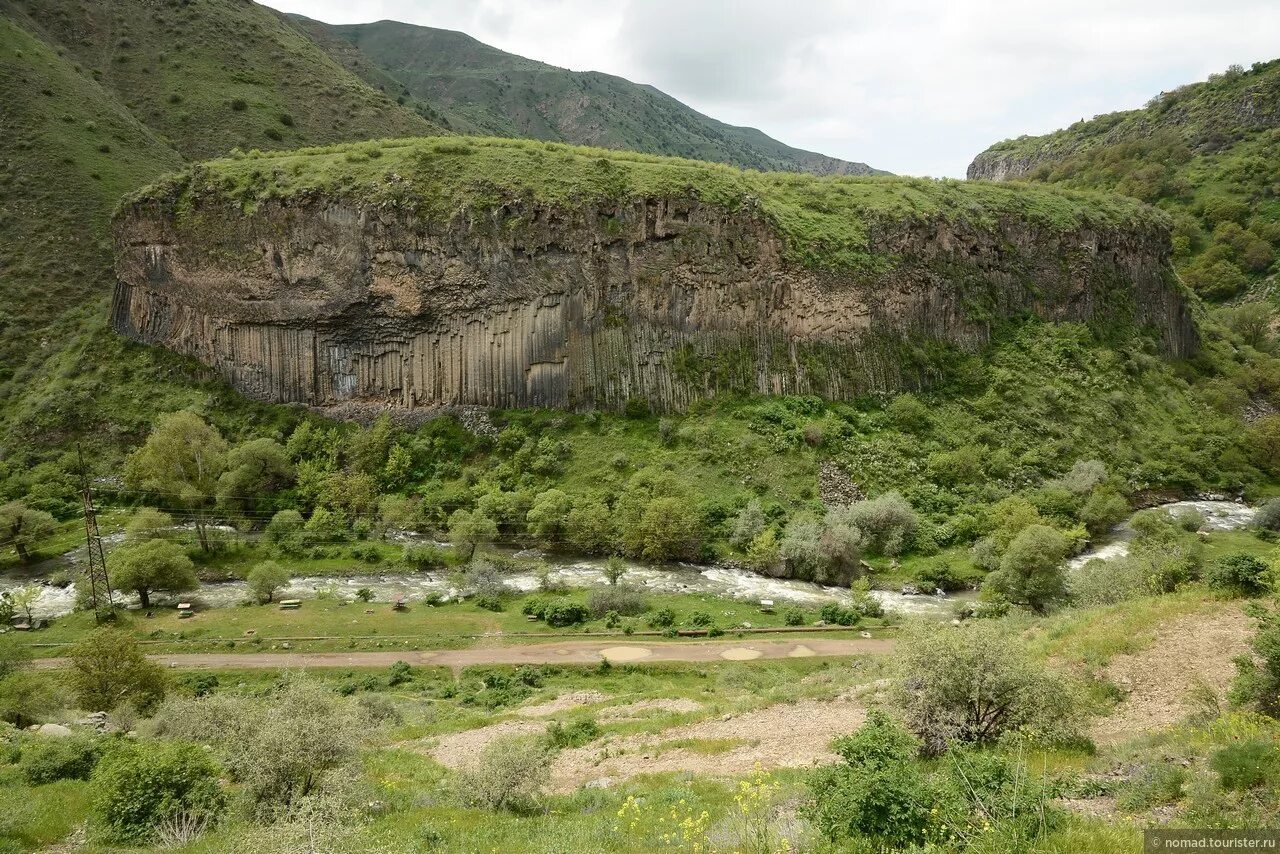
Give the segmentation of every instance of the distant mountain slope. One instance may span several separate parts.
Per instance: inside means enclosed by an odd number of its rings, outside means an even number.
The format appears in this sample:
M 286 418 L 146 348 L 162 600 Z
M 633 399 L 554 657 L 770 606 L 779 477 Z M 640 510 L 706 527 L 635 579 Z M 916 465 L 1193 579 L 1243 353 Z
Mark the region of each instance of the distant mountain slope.
M 5 197 L 0 219 L 0 283 L 5 297 L 0 307 L 0 384 L 33 350 L 43 328 L 57 315 L 111 289 L 111 255 L 106 238 L 106 225 L 120 195 L 183 163 L 181 157 L 138 121 L 110 92 L 77 70 L 55 50 L 12 21 L 0 17 L 0 163 L 0 192 Z
M 430 106 L 447 120 L 449 128 L 458 132 L 533 138 L 691 158 L 771 171 L 803 171 L 819 174 L 882 174 L 870 167 L 787 146 L 756 129 L 731 126 L 705 116 L 655 88 L 599 72 L 574 72 L 504 52 L 461 33 L 388 21 L 357 25 L 329 25 L 297 16 L 289 16 L 303 29 L 328 48 L 337 60 L 375 86 L 386 86 L 386 75 L 403 84 L 409 95 Z M 331 43 L 335 36 L 358 49 L 358 54 Z
M 268 8 L 241 0 L 195 0 L 179 3 L 120 0 L 100 4 L 80 0 L 2 0 L 0 6 L 26 22 L 48 42 L 64 51 L 184 157 L 201 160 L 234 148 L 286 148 L 348 140 L 433 133 L 440 129 L 341 67 L 333 58 Z
M 57 441 L 69 433 L 129 434 L 146 423 L 132 414 L 141 398 L 189 400 L 198 384 L 179 362 L 154 351 L 127 347 L 106 329 L 106 299 L 114 279 L 106 225 L 120 196 L 191 159 L 226 153 L 233 148 L 278 148 L 440 131 L 434 125 L 351 74 L 270 9 L 240 0 L 114 0 L 104 3 L 75 0 L 0 0 L 0 319 L 0 459 L 17 441 Z
M 1230 298 L 1275 269 L 1276 246 L 1280 246 L 1280 60 L 1256 64 L 1249 70 L 1235 67 L 1208 80 L 1158 95 L 1143 109 L 1102 115 L 1044 136 L 1026 136 L 998 143 L 978 155 L 967 170 L 970 179 L 1043 181 L 1072 187 L 1114 190 L 1157 205 L 1174 216 L 1174 252 L 1185 281 L 1203 295 L 1215 299 Z

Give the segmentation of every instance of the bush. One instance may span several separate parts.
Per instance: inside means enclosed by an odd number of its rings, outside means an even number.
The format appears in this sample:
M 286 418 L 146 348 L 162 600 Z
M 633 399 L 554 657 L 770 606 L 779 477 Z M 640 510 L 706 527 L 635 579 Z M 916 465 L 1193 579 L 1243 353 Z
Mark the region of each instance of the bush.
M 992 621 L 984 621 L 956 627 L 917 629 L 905 635 L 900 646 L 901 678 L 896 696 L 909 728 L 921 739 L 927 752 L 940 753 L 955 744 L 992 744 L 1008 731 L 1023 731 L 1046 740 L 1066 739 L 1075 736 L 1073 695 L 1067 684 L 1029 656 L 1020 640 Z
M 183 814 L 209 820 L 218 817 L 225 805 L 225 798 L 218 784 L 217 768 L 202 749 L 193 745 L 178 743 L 150 743 L 145 745 L 120 745 L 102 757 L 92 775 L 95 811 L 113 840 L 128 843 L 145 843 L 151 840 L 157 827 L 163 822 Z
M 674 627 L 676 619 L 675 613 L 672 609 L 664 607 L 653 613 L 649 619 L 648 623 L 651 628 L 658 629 L 666 629 Z
M 805 612 L 795 606 L 786 608 L 783 612 L 783 621 L 786 626 L 803 626 L 807 622 Z
M 1280 761 L 1280 753 L 1274 743 L 1259 738 L 1227 745 L 1214 753 L 1210 759 L 1210 768 L 1219 774 L 1222 788 L 1232 791 L 1244 791 L 1261 785 L 1280 776 L 1276 766 Z
M 417 570 L 422 571 L 446 567 L 445 555 L 444 551 L 432 544 L 424 543 L 411 543 L 404 546 L 402 553 L 402 561 Z
M 561 749 L 569 747 L 578 747 L 596 739 L 600 734 L 600 728 L 594 720 L 589 718 L 579 718 L 563 726 L 559 721 L 552 721 L 547 728 L 547 740 L 550 746 L 555 749 Z
M 954 567 L 949 563 L 939 563 L 925 566 L 918 570 L 915 577 L 917 583 L 922 590 L 931 591 L 939 589 L 949 593 L 961 590 L 967 586 Z
M 1255 513 L 1252 520 L 1252 525 L 1258 529 L 1275 532 L 1280 531 L 1280 498 L 1274 498 L 1262 504 Z
M 641 591 L 633 587 L 623 585 L 611 586 L 592 589 L 588 594 L 586 606 L 592 618 L 598 619 L 610 612 L 625 616 L 635 616 L 643 613 L 648 609 L 648 604 Z
M 500 597 L 493 595 L 483 594 L 475 597 L 474 602 L 479 608 L 493 612 L 502 612 L 504 609 L 504 605 Z
M 542 618 L 550 626 L 560 628 L 572 626 L 586 621 L 589 616 L 586 608 L 577 604 L 553 604 L 544 609 Z
M 834 842 L 845 840 L 867 840 L 870 844 L 864 850 L 896 850 L 917 845 L 925 841 L 930 828 L 930 809 L 935 800 L 931 789 L 915 762 L 917 743 L 914 738 L 879 709 L 872 709 L 865 724 L 854 734 L 836 740 L 833 745 L 844 764 L 820 768 L 809 781 L 812 799 L 806 811 L 807 816 L 825 837 Z
M 87 780 L 103 753 L 100 739 L 79 735 L 74 737 L 39 738 L 23 745 L 19 764 L 24 780 L 31 785 L 41 785 L 65 779 Z
M 821 620 L 831 625 L 850 626 L 857 625 L 862 615 L 857 609 L 844 606 L 835 602 L 828 602 L 822 606 L 819 614 Z
M 82 708 L 92 711 L 109 711 L 127 701 L 146 713 L 164 698 L 166 682 L 165 673 L 159 666 L 147 660 L 136 641 L 126 632 L 111 628 L 99 628 L 71 648 L 71 683 L 77 694 L 77 701 Z
M 412 668 L 407 662 L 401 661 L 396 661 L 389 667 L 387 683 L 389 687 L 397 687 L 412 680 L 413 675 Z
M 687 626 L 695 628 L 705 628 L 714 624 L 714 619 L 712 615 L 704 611 L 696 611 L 688 615 L 686 622 Z
M 266 817 L 284 810 L 317 790 L 325 773 L 355 759 L 365 726 L 352 701 L 337 696 L 328 686 L 299 676 L 286 676 L 266 698 L 218 694 L 198 700 L 170 700 L 157 713 L 155 725 L 160 734 L 210 745 L 233 780 L 243 783 L 247 796 L 258 812 Z
M 1264 561 L 1246 553 L 1236 553 L 1219 558 L 1208 566 L 1206 578 L 1211 588 L 1237 596 L 1253 596 L 1262 593 L 1266 587 L 1265 580 L 1268 567 Z
M 898 492 L 889 492 L 873 499 L 855 502 L 843 510 L 841 521 L 861 532 L 867 549 L 885 555 L 897 555 L 909 546 L 918 523 L 917 514 L 908 501 Z
M 458 771 L 456 781 L 460 795 L 467 804 L 474 807 L 496 811 L 502 809 L 518 810 L 530 806 L 548 778 L 548 758 L 544 738 L 513 735 L 496 739 L 486 746 L 474 763 Z

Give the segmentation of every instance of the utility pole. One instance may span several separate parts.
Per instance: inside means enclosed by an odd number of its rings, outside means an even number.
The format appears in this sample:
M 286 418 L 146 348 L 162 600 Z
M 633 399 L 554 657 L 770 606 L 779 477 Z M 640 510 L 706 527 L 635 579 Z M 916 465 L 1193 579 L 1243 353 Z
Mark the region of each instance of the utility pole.
M 82 493 L 88 555 L 87 575 L 90 585 L 92 606 L 98 625 L 114 616 L 112 595 L 102 542 L 97 522 L 90 482 L 84 461 L 82 448 L 78 447 L 79 458 L 82 478 Z

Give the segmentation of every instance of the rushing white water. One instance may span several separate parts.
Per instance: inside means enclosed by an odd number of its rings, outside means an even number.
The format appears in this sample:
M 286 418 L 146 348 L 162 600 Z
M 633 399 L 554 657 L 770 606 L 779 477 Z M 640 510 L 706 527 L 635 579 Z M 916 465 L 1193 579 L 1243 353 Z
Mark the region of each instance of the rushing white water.
M 816 607 L 831 601 L 848 602 L 853 596 L 848 589 L 789 579 L 772 578 L 736 568 L 687 564 L 649 565 L 628 562 L 625 582 L 657 593 L 694 593 L 746 601 L 772 600 L 777 603 Z M 327 595 L 353 600 L 359 588 L 370 588 L 376 601 L 422 601 L 433 594 L 447 600 L 457 595 L 447 572 L 366 574 L 343 577 L 308 576 L 293 578 L 277 598 L 314 598 Z M 576 589 L 605 585 L 604 558 L 571 557 L 528 550 L 516 553 L 517 557 L 542 559 L 551 567 L 547 580 Z M 1241 502 L 1213 499 L 1200 499 L 1168 503 L 1158 508 L 1175 515 L 1192 509 L 1204 516 L 1206 529 L 1221 531 L 1238 529 L 1250 523 L 1254 510 Z M 952 605 L 967 596 L 912 596 L 890 591 L 871 591 L 885 608 L 904 614 L 941 616 L 949 612 Z M 208 607 L 231 607 L 251 598 L 245 581 L 202 583 L 198 590 L 177 598 L 197 600 Z M 1126 523 L 1117 527 L 1106 541 L 1070 560 L 1069 567 L 1076 570 L 1092 559 L 1110 560 L 1127 554 L 1134 532 Z M 44 584 L 32 612 L 39 618 L 57 617 L 73 611 L 76 594 L 74 584 L 62 587 Z M 541 579 L 531 571 L 505 575 L 502 583 L 520 592 L 537 591 Z M 83 564 L 83 547 L 63 555 L 62 567 Z M 40 581 L 0 578 L 0 592 Z M 173 604 L 177 597 L 152 596 L 157 608 Z M 117 594 L 118 601 L 136 603 L 136 597 Z M 121 535 L 103 538 L 113 545 Z M 407 534 L 396 539 L 403 541 L 417 539 Z
M 1255 510 L 1242 502 L 1211 498 L 1166 503 L 1155 508 L 1174 516 L 1194 511 L 1204 518 L 1203 529 L 1211 531 L 1229 531 L 1247 526 L 1252 520 Z M 1113 530 L 1104 542 L 1071 559 L 1068 564 L 1069 569 L 1076 570 L 1092 560 L 1111 560 L 1127 555 L 1135 532 L 1126 521 Z

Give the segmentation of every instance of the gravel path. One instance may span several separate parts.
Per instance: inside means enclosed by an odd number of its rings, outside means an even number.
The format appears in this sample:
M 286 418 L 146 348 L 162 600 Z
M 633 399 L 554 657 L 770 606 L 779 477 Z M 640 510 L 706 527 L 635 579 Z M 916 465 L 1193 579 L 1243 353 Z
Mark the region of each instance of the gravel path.
M 515 664 L 594 664 L 606 658 L 613 662 L 704 662 L 758 660 L 808 656 L 846 656 L 889 653 L 895 644 L 891 639 L 806 638 L 803 643 L 788 640 L 716 641 L 657 643 L 647 645 L 573 641 L 544 644 L 452 650 L 424 651 L 215 653 L 163 654 L 148 656 L 151 660 L 175 669 L 255 669 L 343 667 L 384 667 L 396 662 L 457 668 L 478 665 Z M 66 667 L 66 658 L 44 658 L 35 660 L 36 668 L 51 669 Z

